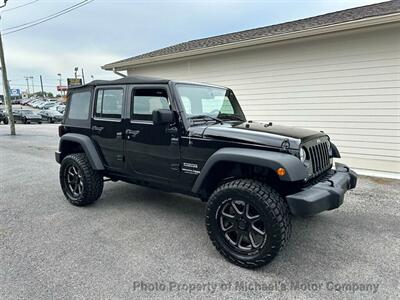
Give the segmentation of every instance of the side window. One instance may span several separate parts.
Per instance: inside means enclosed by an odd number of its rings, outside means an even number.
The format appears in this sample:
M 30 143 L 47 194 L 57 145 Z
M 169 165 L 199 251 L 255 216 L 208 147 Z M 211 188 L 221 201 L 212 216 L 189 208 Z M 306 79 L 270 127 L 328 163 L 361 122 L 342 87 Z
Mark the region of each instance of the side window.
M 91 96 L 91 92 L 89 91 L 84 91 L 82 92 L 73 92 L 69 100 L 69 111 L 68 118 L 70 119 L 83 120 L 87 120 L 89 117 L 89 111 Z
M 160 109 L 170 109 L 168 98 L 166 90 L 160 89 L 135 89 L 132 98 L 132 105 L 131 118 L 134 120 L 152 120 L 152 111 Z
M 94 116 L 101 118 L 115 118 L 120 119 L 121 117 L 123 102 L 123 89 L 98 89 L 96 96 Z

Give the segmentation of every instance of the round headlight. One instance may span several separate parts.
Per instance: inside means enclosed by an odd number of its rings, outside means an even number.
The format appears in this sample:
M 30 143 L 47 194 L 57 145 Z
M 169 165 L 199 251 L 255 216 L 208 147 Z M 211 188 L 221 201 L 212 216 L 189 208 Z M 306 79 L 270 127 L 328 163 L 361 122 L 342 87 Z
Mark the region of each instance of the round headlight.
M 327 140 L 327 145 L 329 150 L 331 148 L 331 144 L 329 140 Z
M 300 147 L 300 158 L 301 162 L 302 162 L 304 163 L 306 159 L 306 152 L 303 146 L 301 149 Z

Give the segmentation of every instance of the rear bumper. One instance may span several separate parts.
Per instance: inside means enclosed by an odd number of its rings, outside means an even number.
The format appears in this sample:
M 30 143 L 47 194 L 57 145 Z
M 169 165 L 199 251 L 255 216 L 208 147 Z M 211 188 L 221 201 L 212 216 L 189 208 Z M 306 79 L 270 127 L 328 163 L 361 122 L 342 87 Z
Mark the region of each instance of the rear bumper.
M 357 182 L 357 174 L 345 165 L 336 163 L 336 169 L 334 175 L 326 180 L 306 188 L 298 193 L 286 196 L 289 207 L 292 214 L 298 216 L 308 216 L 316 214 L 326 210 L 331 210 L 339 207 L 343 202 L 345 193 L 356 186 Z

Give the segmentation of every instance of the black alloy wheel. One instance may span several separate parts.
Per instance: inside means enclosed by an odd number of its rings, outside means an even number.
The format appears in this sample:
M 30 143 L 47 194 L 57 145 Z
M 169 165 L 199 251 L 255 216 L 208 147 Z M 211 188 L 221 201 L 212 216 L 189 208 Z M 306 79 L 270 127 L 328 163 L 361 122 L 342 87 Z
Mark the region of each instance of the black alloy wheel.
M 78 206 L 82 206 L 90 204 L 96 201 L 101 196 L 103 189 L 103 177 L 101 173 L 92 169 L 91 165 L 84 153 L 75 153 L 67 156 L 62 160 L 60 170 L 60 182 L 64 195 L 71 204 Z
M 219 223 L 219 227 L 226 240 L 234 250 L 241 252 L 251 252 L 260 249 L 265 243 L 267 239 L 266 225 L 262 219 L 259 211 L 255 207 L 250 204 L 240 200 L 229 200 L 223 205 L 218 214 Z
M 236 179 L 220 185 L 212 194 L 208 200 L 206 218 L 207 231 L 212 242 L 218 251 L 230 262 L 246 268 L 256 268 L 270 263 L 284 246 L 290 237 L 291 225 L 289 210 L 286 200 L 272 187 L 265 183 L 251 179 Z
M 66 168 L 66 174 L 65 179 L 66 181 L 67 191 L 72 198 L 77 198 L 81 195 L 83 191 L 83 187 L 82 172 L 79 168 L 79 167 L 72 164 Z

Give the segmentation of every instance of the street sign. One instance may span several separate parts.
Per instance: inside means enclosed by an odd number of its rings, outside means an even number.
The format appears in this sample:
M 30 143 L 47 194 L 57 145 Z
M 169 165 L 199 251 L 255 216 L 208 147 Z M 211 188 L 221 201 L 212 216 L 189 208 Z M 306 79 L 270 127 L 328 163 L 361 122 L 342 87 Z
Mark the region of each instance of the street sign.
M 82 79 L 78 78 L 67 78 L 67 83 L 68 87 L 81 86 L 82 84 Z
M 20 89 L 10 89 L 10 96 L 13 97 L 17 97 L 21 96 L 21 94 Z
M 58 85 L 57 87 L 57 91 L 67 91 L 68 89 L 68 87 L 66 86 L 62 86 Z

